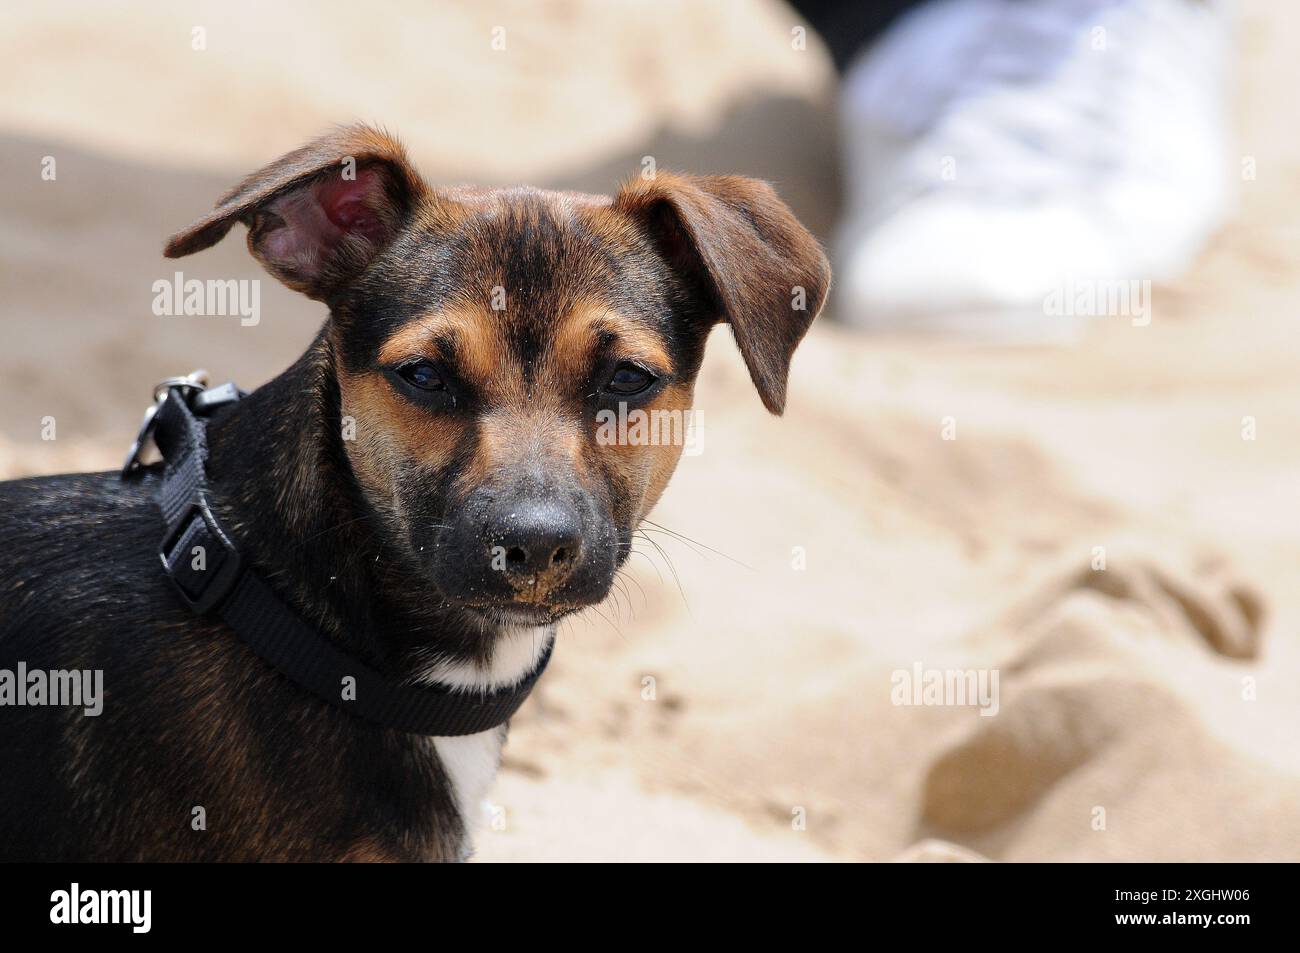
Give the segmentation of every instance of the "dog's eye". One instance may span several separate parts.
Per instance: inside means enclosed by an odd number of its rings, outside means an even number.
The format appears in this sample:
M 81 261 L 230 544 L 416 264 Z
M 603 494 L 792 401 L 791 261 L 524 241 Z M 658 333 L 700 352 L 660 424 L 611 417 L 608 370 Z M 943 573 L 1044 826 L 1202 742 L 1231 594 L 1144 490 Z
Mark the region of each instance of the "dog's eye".
M 618 366 L 609 381 L 605 386 L 605 390 L 611 393 L 624 396 L 630 396 L 643 392 L 656 382 L 657 378 L 648 371 L 634 364 L 625 363 Z
M 419 389 L 427 391 L 440 391 L 446 389 L 446 385 L 438 371 L 433 365 L 426 361 L 414 361 L 396 368 L 397 372 L 406 382 Z

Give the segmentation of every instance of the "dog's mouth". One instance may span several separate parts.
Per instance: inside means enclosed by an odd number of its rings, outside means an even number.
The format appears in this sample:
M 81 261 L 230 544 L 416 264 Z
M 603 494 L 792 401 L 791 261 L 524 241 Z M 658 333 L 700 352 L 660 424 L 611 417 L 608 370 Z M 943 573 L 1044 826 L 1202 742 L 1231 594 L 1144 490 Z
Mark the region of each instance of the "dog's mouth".
M 462 604 L 461 607 L 472 615 L 495 626 L 541 626 L 553 624 L 563 617 L 578 610 L 578 606 L 549 606 L 535 605 L 512 602 L 501 602 L 485 604 Z

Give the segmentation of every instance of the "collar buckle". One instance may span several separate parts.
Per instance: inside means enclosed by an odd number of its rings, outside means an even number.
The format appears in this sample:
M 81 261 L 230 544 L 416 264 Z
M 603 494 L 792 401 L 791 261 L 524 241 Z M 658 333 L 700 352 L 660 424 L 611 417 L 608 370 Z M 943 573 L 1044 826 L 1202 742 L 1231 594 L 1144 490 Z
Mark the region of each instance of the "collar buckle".
M 164 571 L 185 603 L 197 614 L 205 614 L 220 605 L 234 588 L 240 576 L 241 566 L 240 554 L 215 517 L 205 495 L 192 501 L 158 548 Z

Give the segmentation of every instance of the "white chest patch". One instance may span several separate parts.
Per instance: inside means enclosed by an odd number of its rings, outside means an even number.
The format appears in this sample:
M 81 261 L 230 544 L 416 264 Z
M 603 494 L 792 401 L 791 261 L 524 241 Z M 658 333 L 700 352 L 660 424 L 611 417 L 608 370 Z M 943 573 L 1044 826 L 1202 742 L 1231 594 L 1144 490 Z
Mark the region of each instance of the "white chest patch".
M 484 800 L 499 768 L 501 753 L 506 737 L 505 725 L 476 734 L 463 736 L 434 738 L 434 747 L 452 786 L 458 808 L 467 831 L 472 831 L 480 824 L 486 811 Z
M 423 677 L 423 681 L 476 691 L 489 691 L 516 683 L 532 671 L 554 638 L 554 627 L 520 627 L 503 630 L 497 637 L 489 660 L 483 664 L 455 661 L 439 661 L 432 664 Z
M 461 662 L 439 662 L 430 667 L 423 680 L 472 692 L 490 691 L 516 683 L 533 670 L 556 635 L 551 627 L 529 627 L 503 631 L 498 637 L 490 659 L 484 664 Z M 472 735 L 434 738 L 433 745 L 450 781 L 467 834 L 477 828 L 485 814 L 484 799 L 498 769 L 507 731 L 505 725 Z

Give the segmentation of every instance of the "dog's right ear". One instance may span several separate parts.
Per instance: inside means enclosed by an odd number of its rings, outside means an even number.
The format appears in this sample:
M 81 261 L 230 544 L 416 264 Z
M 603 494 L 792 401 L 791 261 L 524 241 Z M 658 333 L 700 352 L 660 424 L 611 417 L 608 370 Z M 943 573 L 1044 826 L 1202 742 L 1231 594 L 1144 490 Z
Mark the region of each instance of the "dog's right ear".
M 415 204 L 428 194 L 428 187 L 410 165 L 401 144 L 381 131 L 359 124 L 338 129 L 256 171 L 219 200 L 213 211 L 169 239 L 163 254 L 170 258 L 186 256 L 217 243 L 238 220 L 248 226 L 248 248 L 269 272 L 290 287 L 318 299 L 327 299 L 333 290 L 357 275 L 400 231 Z

